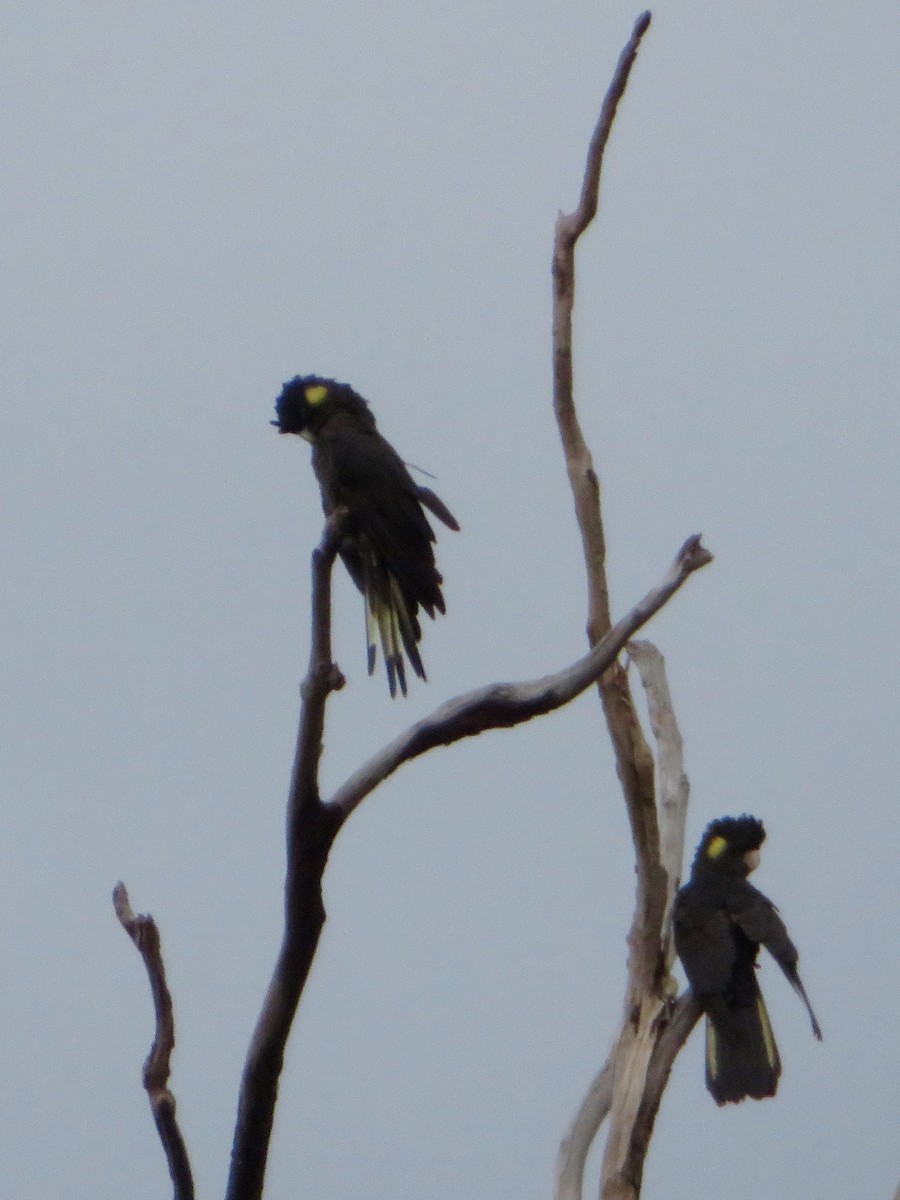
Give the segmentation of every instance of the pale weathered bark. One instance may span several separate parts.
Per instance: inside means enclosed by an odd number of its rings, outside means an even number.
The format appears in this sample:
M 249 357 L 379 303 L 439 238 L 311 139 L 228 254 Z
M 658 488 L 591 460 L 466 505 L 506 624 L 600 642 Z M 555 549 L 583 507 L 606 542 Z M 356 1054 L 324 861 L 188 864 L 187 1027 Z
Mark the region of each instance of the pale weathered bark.
M 675 954 L 670 917 L 675 894 L 680 885 L 684 853 L 685 828 L 689 796 L 689 781 L 684 769 L 683 740 L 676 720 L 662 655 L 651 642 L 641 640 L 629 642 L 628 657 L 637 668 L 647 699 L 649 721 L 656 745 L 657 769 L 656 779 L 660 822 L 660 861 L 666 873 L 666 892 L 663 922 L 664 948 L 664 965 L 667 971 L 674 961 Z
M 638 647 L 633 661 L 648 673 L 648 698 L 659 751 L 660 801 L 658 806 L 653 756 L 642 731 L 625 668 L 617 661 L 599 680 L 600 696 L 622 786 L 636 860 L 636 903 L 629 936 L 628 974 L 621 1030 L 601 1079 L 611 1070 L 610 1126 L 604 1152 L 601 1183 L 602 1200 L 637 1200 L 649 1133 L 638 1114 L 645 1113 L 652 1059 L 671 1013 L 670 983 L 671 937 L 667 930 L 668 915 L 680 875 L 688 785 L 681 764 L 681 741 L 668 698 L 661 659 Z M 575 297 L 575 247 L 597 212 L 604 150 L 640 44 L 651 20 L 649 12 L 640 16 L 621 55 L 590 142 L 580 199 L 575 212 L 558 216 L 553 255 L 554 304 L 553 329 L 554 406 L 582 540 L 588 587 L 588 639 L 592 645 L 609 630 L 610 612 L 600 485 L 576 415 L 573 393 L 572 319 Z M 596 1102 L 594 1086 L 573 1124 L 558 1161 L 557 1198 L 580 1200 L 583 1163 L 576 1160 L 575 1149 L 583 1146 L 591 1121 L 596 1121 L 595 1134 L 606 1113 Z M 663 785 L 663 772 L 673 773 Z
M 589 1088 L 561 1146 L 557 1161 L 555 1200 L 582 1200 L 585 1161 L 601 1126 L 616 1104 L 627 1105 L 629 1138 L 621 1150 L 623 1157 L 619 1175 L 630 1181 L 631 1195 L 638 1195 L 643 1165 L 658 1107 L 673 1061 L 700 1014 L 688 995 L 674 1003 L 675 982 L 666 974 L 636 1021 L 626 1019 L 606 1063 Z M 657 748 L 662 861 L 668 877 L 666 918 L 663 928 L 663 959 L 667 972 L 675 956 L 667 914 L 680 876 L 689 784 L 683 769 L 681 737 L 670 700 L 663 658 L 651 642 L 633 641 L 628 646 L 629 657 L 638 670 L 647 696 L 650 721 Z M 617 1069 L 624 1060 L 628 1073 L 617 1094 L 614 1088 Z

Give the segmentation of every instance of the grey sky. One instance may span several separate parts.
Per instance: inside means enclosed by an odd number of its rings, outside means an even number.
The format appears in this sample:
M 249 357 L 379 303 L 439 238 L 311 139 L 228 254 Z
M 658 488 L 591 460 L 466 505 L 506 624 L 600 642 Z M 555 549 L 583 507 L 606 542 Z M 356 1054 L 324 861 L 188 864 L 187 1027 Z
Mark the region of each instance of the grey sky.
M 391 704 L 383 677 L 365 678 L 361 601 L 342 571 L 336 577 L 335 650 L 350 684 L 331 704 L 323 780 L 333 786 L 394 732 L 447 696 L 481 682 L 543 673 L 582 653 L 585 600 L 577 534 L 550 407 L 549 262 L 555 211 L 575 205 L 589 129 L 638 5 L 457 0 L 456 4 L 5 3 L 0 51 L 5 402 L 0 410 L 3 833 L 0 839 L 0 953 L 4 967 L 0 1180 L 16 1200 L 160 1197 L 169 1185 L 139 1079 L 152 1021 L 141 963 L 114 920 L 108 895 L 118 877 L 161 925 L 180 1034 L 173 1081 L 202 1196 L 222 1193 L 241 1064 L 279 935 L 284 800 L 307 637 L 308 557 L 322 523 L 306 447 L 267 424 L 282 380 L 312 370 L 354 383 L 404 457 L 429 469 L 463 529 L 438 540 L 449 615 L 424 631 L 428 685 Z M 815 1044 L 802 1007 L 770 961 L 763 980 L 786 1069 L 776 1101 L 718 1111 L 703 1087 L 700 1037 L 678 1059 L 648 1162 L 645 1196 L 888 1200 L 897 1182 L 897 907 L 898 484 L 900 11 L 895 3 L 792 5 L 660 4 L 607 153 L 601 215 L 579 254 L 576 396 L 603 481 L 614 605 L 619 614 L 657 580 L 685 536 L 700 529 L 717 562 L 691 581 L 646 632 L 666 654 L 692 781 L 690 850 L 710 817 L 751 810 L 770 830 L 758 884 L 778 903 L 801 949 L 801 969 L 826 1037 Z M 548 1197 L 557 1145 L 618 1024 L 634 875 L 625 817 L 594 697 L 540 723 L 428 756 L 374 794 L 341 835 L 326 877 L 329 921 L 291 1044 L 270 1166 L 269 1198 Z

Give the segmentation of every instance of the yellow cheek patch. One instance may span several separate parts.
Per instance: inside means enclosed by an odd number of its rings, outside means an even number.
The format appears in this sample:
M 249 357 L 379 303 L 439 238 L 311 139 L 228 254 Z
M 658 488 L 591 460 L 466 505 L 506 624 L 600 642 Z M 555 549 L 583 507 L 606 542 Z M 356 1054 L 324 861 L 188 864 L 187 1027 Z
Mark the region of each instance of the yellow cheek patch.
M 313 385 L 305 388 L 305 396 L 308 403 L 314 407 L 324 402 L 328 395 L 328 388 L 323 385 Z
M 721 836 L 716 836 L 711 841 L 706 851 L 707 857 L 715 859 L 721 856 L 727 848 L 728 844 L 726 839 Z

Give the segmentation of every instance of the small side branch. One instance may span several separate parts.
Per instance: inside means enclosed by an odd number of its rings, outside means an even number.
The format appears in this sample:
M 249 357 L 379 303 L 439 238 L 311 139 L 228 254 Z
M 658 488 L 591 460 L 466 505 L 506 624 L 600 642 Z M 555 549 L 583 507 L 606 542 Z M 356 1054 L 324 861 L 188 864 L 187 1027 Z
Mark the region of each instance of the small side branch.
M 147 1092 L 156 1127 L 165 1152 L 173 1185 L 174 1200 L 193 1200 L 194 1188 L 188 1153 L 176 1119 L 176 1100 L 167 1085 L 170 1073 L 170 1059 L 175 1043 L 173 1003 L 166 981 L 159 932 L 151 915 L 134 915 L 124 883 L 118 882 L 113 893 L 113 903 L 117 918 L 141 954 L 148 974 L 156 1017 L 154 1041 L 143 1068 L 143 1083 Z
M 653 589 L 585 656 L 561 671 L 534 681 L 493 685 L 477 689 L 447 702 L 408 729 L 366 763 L 338 789 L 327 806 L 342 823 L 370 792 L 403 764 L 439 745 L 447 745 L 492 729 L 514 726 L 563 706 L 589 687 L 610 667 L 632 635 L 660 609 L 692 573 L 712 561 L 712 556 L 701 543 L 699 535 L 694 535 L 685 542 L 662 581 Z

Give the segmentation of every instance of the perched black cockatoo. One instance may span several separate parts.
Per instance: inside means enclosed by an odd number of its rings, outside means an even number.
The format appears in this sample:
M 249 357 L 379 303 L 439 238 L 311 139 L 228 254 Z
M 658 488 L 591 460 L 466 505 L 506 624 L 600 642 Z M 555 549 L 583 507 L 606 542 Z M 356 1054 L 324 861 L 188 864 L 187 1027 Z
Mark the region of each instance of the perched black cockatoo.
M 421 679 L 426 678 L 418 647 L 422 635 L 417 613 L 420 607 L 433 618 L 436 610 L 444 614 L 445 605 L 433 549 L 434 534 L 423 510 L 423 505 L 453 531 L 460 526 L 441 500 L 429 489 L 416 484 L 396 451 L 379 432 L 367 402 L 348 385 L 312 375 L 286 381 L 276 403 L 278 432 L 299 434 L 312 444 L 312 465 L 320 486 L 325 516 L 342 506 L 347 511 L 346 530 L 339 553 L 353 581 L 365 597 L 368 674 L 374 671 L 377 642 L 382 646 L 391 697 L 395 696 L 397 683 L 405 696 L 407 688 L 403 654 Z
M 756 959 L 761 944 L 769 950 L 807 1007 L 816 1039 L 823 1036 L 797 971 L 798 953 L 774 904 L 748 882 L 747 877 L 759 864 L 760 848 L 766 836 L 763 823 L 752 816 L 718 818 L 708 825 L 696 853 L 690 881 L 677 893 L 673 911 L 675 944 L 693 993 L 706 1014 L 706 1086 L 718 1104 L 741 1101 L 748 1096 L 759 1099 L 775 1095 L 782 1065 L 766 1008 L 756 977 Z

